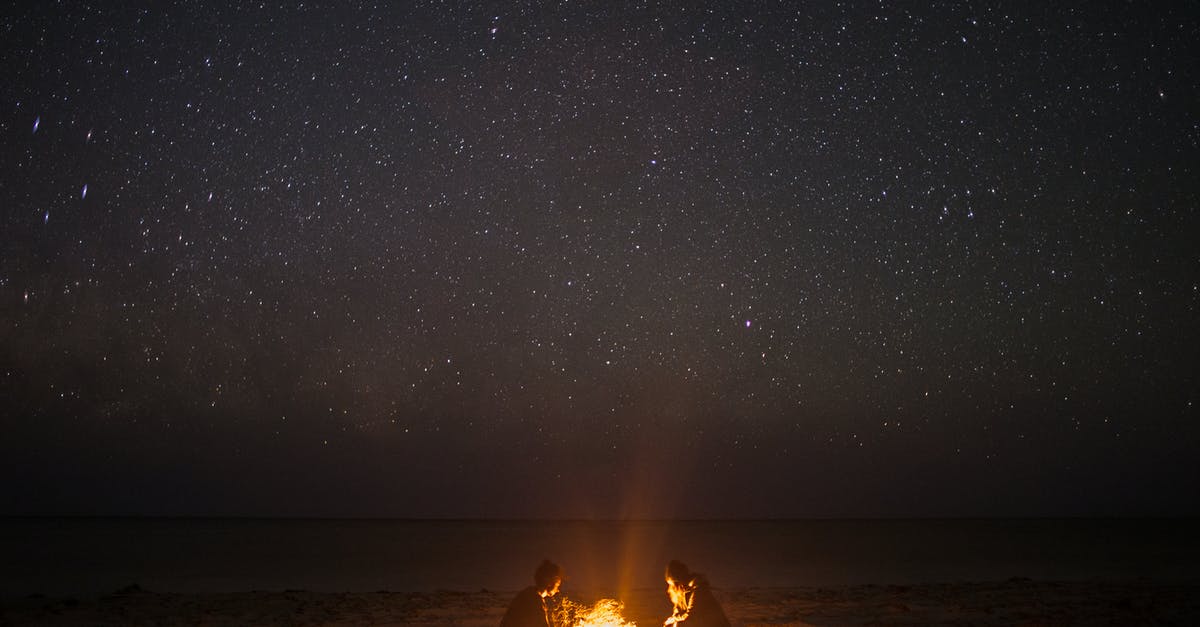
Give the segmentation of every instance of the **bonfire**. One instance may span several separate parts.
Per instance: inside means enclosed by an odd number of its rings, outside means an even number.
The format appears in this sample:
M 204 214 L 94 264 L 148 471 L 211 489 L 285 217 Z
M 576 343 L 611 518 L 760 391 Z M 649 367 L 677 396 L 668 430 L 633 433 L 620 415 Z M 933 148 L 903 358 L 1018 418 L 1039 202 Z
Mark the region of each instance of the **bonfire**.
M 621 613 L 624 604 L 614 599 L 601 599 L 593 605 L 580 604 L 563 597 L 553 610 L 554 625 L 565 627 L 636 627 L 635 623 L 624 619 Z

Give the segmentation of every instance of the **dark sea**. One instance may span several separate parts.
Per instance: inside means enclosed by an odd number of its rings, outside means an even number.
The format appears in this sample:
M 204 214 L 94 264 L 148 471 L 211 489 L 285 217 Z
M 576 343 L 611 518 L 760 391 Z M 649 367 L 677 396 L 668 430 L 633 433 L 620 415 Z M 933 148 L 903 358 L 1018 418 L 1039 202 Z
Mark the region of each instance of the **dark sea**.
M 88 597 L 106 594 L 133 584 L 154 592 L 221 592 L 300 589 L 324 592 L 516 590 L 531 583 L 531 573 L 544 556 L 561 564 L 568 574 L 563 590 L 607 594 L 662 586 L 662 570 L 669 559 L 680 559 L 709 578 L 715 587 L 825 587 L 852 584 L 906 584 L 928 582 L 993 581 L 1021 577 L 1043 580 L 1141 580 L 1200 583 L 1200 542 L 1195 519 L 1000 519 L 737 521 L 464 521 L 135 518 L 0 518 L 0 598 L 36 594 Z

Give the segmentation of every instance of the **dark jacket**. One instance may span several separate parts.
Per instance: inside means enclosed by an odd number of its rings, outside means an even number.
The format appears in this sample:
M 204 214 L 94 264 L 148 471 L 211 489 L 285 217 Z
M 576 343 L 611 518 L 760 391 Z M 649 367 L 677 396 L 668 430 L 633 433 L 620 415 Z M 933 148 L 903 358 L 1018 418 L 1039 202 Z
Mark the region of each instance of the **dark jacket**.
M 685 612 L 678 608 L 676 610 L 677 624 L 686 627 L 730 627 L 730 623 L 709 587 L 707 581 L 700 579 L 692 583 L 693 587 L 687 594 L 688 607 Z
M 550 627 L 550 623 L 547 615 L 546 606 L 542 597 L 534 586 L 530 586 L 519 592 L 512 600 L 505 615 L 500 623 L 500 627 Z

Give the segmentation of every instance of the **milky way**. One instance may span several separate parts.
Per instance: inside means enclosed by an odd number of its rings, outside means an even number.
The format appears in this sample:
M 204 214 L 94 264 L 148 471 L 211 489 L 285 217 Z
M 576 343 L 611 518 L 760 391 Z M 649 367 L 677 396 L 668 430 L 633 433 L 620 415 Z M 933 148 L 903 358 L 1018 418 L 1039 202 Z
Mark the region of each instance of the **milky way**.
M 1196 461 L 1200 291 L 1197 48 L 1200 32 L 1195 8 L 965 6 L 958 2 L 913 10 L 887 3 L 545 3 L 521 2 L 228 8 L 221 3 L 160 3 L 149 9 L 32 5 L 3 15 L 0 175 L 0 389 L 6 435 L 0 442 L 0 513 L 527 517 L 672 517 L 1196 514 L 1200 471 Z

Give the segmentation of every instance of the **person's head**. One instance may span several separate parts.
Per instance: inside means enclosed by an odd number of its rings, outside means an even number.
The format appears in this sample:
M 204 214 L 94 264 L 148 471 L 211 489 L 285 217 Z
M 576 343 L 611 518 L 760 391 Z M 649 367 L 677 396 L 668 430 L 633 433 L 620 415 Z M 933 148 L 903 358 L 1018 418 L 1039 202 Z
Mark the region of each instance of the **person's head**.
M 541 596 L 546 597 L 553 596 L 558 593 L 563 576 L 562 569 L 556 564 L 548 560 L 543 560 L 535 571 L 534 575 L 535 587 Z
M 688 567 L 683 563 L 677 560 L 671 560 L 668 564 L 665 571 L 665 579 L 669 582 L 677 582 L 681 584 L 685 584 L 690 580 L 692 575 Z

